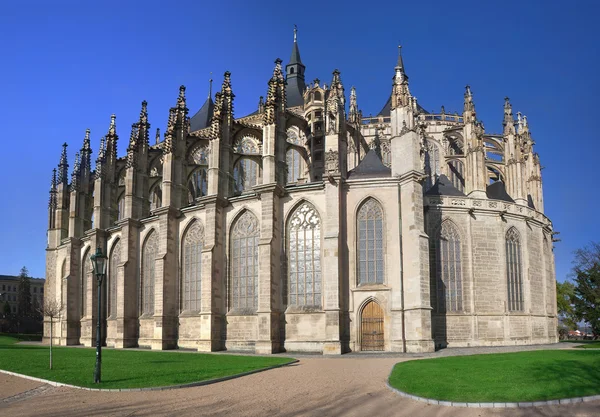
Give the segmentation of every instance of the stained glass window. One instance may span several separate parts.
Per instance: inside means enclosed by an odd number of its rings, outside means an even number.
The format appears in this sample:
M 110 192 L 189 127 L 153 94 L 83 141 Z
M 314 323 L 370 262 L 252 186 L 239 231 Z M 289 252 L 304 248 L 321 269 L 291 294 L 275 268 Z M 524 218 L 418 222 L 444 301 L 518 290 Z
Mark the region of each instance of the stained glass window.
M 359 285 L 366 284 L 384 284 L 384 260 L 383 237 L 383 210 L 380 204 L 375 200 L 371 198 L 362 204 L 358 212 L 357 222 L 358 234 L 358 273 Z
M 508 300 L 508 311 L 521 311 L 524 309 L 523 288 L 522 276 L 521 253 L 521 248 L 519 235 L 515 228 L 508 229 L 506 236 L 506 256 L 507 278 Z
M 235 165 L 233 173 L 234 183 L 234 190 L 236 193 L 240 193 L 251 190 L 258 183 L 259 173 L 259 165 L 255 160 L 248 158 L 240 158 Z
M 448 164 L 450 175 L 450 180 L 452 183 L 459 191 L 464 192 L 465 181 L 464 176 L 464 165 L 462 161 L 456 160 L 451 160 Z
M 456 311 L 462 311 L 463 307 L 462 268 L 462 263 L 460 241 L 460 236 L 454 225 L 448 221 L 444 221 L 440 229 L 436 245 L 437 305 L 438 311 Z
M 255 312 L 258 304 L 258 254 L 259 226 L 257 218 L 250 211 L 245 211 L 236 221 L 232 228 L 231 235 L 231 241 L 230 256 L 231 262 L 230 269 L 231 273 L 230 298 L 231 308 L 236 309 L 248 309 Z
M 83 264 L 81 280 L 81 309 L 80 314 L 82 318 L 86 316 L 87 310 L 87 295 L 88 285 L 90 285 L 92 281 L 92 268 L 89 248 L 85 253 L 82 264 Z
M 287 183 L 296 183 L 299 178 L 304 178 L 304 161 L 299 151 L 291 147 L 286 153 L 287 175 Z
M 141 277 L 142 281 L 141 286 L 142 292 L 141 297 L 142 315 L 150 315 L 154 314 L 155 276 L 155 264 L 158 247 L 158 237 L 156 231 L 151 231 L 145 242 L 142 255 L 142 266 Z
M 121 248 L 120 239 L 114 245 L 112 249 L 109 266 L 109 275 L 108 279 L 109 283 L 108 304 L 108 312 L 109 318 L 116 318 L 117 314 L 117 270 L 120 263 L 121 255 Z
M 194 221 L 186 232 L 183 243 L 183 271 L 182 275 L 183 281 L 181 287 L 182 295 L 182 311 L 198 312 L 201 308 L 201 278 L 202 252 L 204 237 L 204 231 L 202 226 L 198 221 Z
M 322 303 L 321 253 L 320 249 L 321 239 L 320 234 L 321 230 L 319 215 L 313 206 L 307 203 L 303 203 L 293 212 L 288 223 L 288 272 L 289 276 L 288 301 L 289 305 L 308 306 L 315 306 L 320 307 Z

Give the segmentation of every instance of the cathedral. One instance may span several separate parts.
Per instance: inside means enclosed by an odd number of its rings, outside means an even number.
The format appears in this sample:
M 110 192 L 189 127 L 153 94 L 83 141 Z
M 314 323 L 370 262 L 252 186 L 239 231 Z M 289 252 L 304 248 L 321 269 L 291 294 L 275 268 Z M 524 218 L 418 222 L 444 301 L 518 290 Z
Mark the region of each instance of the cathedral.
M 152 141 L 146 101 L 142 102 L 139 119 L 132 124 L 128 142 L 119 139 L 115 114 L 100 141 L 94 168 L 89 129 L 69 173 L 66 144 L 52 177 L 48 213 L 45 296 L 60 300 L 64 308 L 53 329 L 55 344 L 95 346 L 97 320 L 101 325 L 102 344 L 115 348 L 190 349 L 201 351 L 248 351 L 263 354 L 304 351 L 337 354 L 354 351 L 427 352 L 446 347 L 539 344 L 557 342 L 557 316 L 552 222 L 544 215 L 541 168 L 526 116 L 517 113 L 516 120 L 508 97 L 504 100 L 502 133 L 487 133 L 477 115 L 473 90 L 466 86 L 463 113 L 430 113 L 419 105 L 409 89 L 409 79 L 400 50 L 395 68 L 390 67 L 391 91 L 377 116 L 363 117 L 354 87 L 347 96 L 339 70 L 334 70 L 329 84 L 317 79 L 307 81 L 295 30 L 291 57 L 285 68 L 277 58 L 266 93 L 252 114 L 234 115 L 235 75 L 225 72 L 219 92 L 208 97 L 200 109 L 189 114 L 182 85 L 162 137 L 158 128 Z M 89 257 L 99 248 L 108 258 L 107 274 L 99 290 Z M 49 318 L 44 325 L 45 341 L 50 337 Z M 116 144 L 127 148 L 119 157 Z

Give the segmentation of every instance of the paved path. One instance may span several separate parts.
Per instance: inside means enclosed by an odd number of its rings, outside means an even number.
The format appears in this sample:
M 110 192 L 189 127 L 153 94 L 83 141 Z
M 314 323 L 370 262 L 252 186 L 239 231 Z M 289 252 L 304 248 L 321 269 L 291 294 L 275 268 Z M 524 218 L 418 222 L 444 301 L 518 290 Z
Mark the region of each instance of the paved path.
M 7 401 L 0 400 L 0 416 L 148 416 L 167 415 L 190 416 L 323 416 L 428 416 L 442 417 L 449 416 L 472 417 L 501 416 L 578 416 L 600 416 L 600 401 L 560 406 L 519 409 L 475 409 L 434 406 L 402 398 L 384 386 L 393 364 L 410 358 L 372 355 L 349 355 L 331 358 L 305 355 L 297 364 L 207 386 L 165 391 L 117 393 L 92 392 L 67 388 L 48 388 L 42 384 L 4 375 L 0 376 L 0 391 Z M 12 392 L 33 390 L 20 397 L 8 396 L 3 393 L 12 388 Z M 477 352 L 473 350 L 455 350 L 454 353 Z M 495 349 L 482 349 L 479 353 Z M 36 386 L 47 388 L 35 390 Z

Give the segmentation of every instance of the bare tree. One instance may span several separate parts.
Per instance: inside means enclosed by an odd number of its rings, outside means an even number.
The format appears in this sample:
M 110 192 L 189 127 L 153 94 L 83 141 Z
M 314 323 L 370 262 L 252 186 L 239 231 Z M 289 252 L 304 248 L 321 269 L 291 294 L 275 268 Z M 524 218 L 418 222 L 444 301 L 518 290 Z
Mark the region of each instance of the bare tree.
M 55 317 L 59 316 L 64 306 L 60 302 L 56 300 L 51 297 L 47 297 L 44 301 L 43 306 L 39 308 L 39 312 L 42 316 L 50 318 L 50 364 L 49 366 L 52 370 L 52 357 L 53 335 L 53 321 Z

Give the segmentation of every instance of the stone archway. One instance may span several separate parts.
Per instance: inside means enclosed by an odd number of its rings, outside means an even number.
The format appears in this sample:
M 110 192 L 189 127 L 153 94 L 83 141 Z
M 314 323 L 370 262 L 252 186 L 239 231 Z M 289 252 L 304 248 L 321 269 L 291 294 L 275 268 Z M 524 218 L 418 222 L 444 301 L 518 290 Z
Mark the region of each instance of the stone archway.
M 383 310 L 377 302 L 373 300 L 371 300 L 363 307 L 361 317 L 361 351 L 384 351 L 384 317 Z

